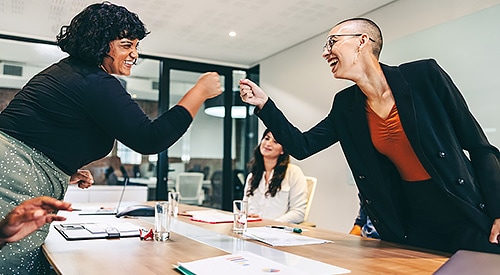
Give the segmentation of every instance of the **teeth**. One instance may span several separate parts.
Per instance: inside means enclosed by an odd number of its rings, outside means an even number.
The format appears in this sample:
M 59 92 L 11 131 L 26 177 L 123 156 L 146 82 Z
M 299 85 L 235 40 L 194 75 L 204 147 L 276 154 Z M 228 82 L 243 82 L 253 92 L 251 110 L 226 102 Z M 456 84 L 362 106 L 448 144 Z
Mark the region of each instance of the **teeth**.
M 125 64 L 130 65 L 135 65 L 135 60 L 133 61 L 124 61 Z
M 331 61 L 327 60 L 325 61 L 329 62 L 329 64 L 328 62 L 329 66 L 333 66 L 337 64 L 338 63 L 338 59 L 332 59 Z

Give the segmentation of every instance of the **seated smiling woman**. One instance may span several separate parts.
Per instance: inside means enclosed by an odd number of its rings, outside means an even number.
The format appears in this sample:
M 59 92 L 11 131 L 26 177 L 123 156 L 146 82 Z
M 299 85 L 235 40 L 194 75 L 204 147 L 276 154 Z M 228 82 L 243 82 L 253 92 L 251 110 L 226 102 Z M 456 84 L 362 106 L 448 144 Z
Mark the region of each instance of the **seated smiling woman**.
M 264 131 L 260 144 L 254 149 L 254 157 L 249 163 L 249 167 L 250 173 L 247 178 L 244 191 L 244 200 L 248 200 L 249 204 L 249 217 L 257 217 L 290 223 L 299 223 L 303 221 L 307 202 L 307 184 L 306 179 L 302 171 L 298 166 L 291 164 L 289 155 L 283 147 L 274 138 L 272 134 L 268 129 Z

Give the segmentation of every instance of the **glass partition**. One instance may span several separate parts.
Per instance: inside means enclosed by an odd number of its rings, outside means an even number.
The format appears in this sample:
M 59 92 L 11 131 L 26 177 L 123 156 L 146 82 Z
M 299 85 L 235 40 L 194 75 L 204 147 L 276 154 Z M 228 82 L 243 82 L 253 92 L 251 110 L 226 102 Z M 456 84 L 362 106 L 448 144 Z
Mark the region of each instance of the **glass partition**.
M 223 120 L 206 114 L 201 107 L 188 130 L 181 139 L 168 150 L 169 170 L 168 176 L 169 188 L 174 190 L 178 173 L 193 172 L 204 173 L 202 188 L 203 202 L 204 206 L 220 207 L 220 201 L 218 204 L 215 200 L 216 193 L 212 189 L 212 179 L 217 176 L 222 169 L 223 151 Z M 202 73 L 176 69 L 170 69 L 170 107 L 177 103 L 186 92 L 193 87 Z M 224 86 L 224 76 L 221 76 L 222 86 Z
M 159 75 L 160 63 L 158 60 L 139 58 L 136 65 L 133 68 L 130 76 L 119 76 L 120 80 L 132 97 L 150 119 L 154 120 L 158 115 L 159 81 Z M 134 151 L 117 141 L 114 149 L 108 157 L 117 159 L 122 165 L 118 168 L 113 166 L 113 170 L 118 174 L 118 182 L 120 185 L 126 175 L 129 179 L 129 184 L 148 186 L 148 200 L 154 200 L 156 197 L 155 192 L 157 181 L 156 169 L 158 157 L 157 154 L 149 155 L 142 155 Z

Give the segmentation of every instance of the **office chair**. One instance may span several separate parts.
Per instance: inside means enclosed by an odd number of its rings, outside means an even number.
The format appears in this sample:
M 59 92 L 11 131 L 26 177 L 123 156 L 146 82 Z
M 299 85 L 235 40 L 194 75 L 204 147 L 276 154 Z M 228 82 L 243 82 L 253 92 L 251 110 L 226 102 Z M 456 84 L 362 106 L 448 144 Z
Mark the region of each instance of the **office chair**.
M 222 202 L 222 179 L 223 175 L 222 171 L 216 171 L 212 174 L 211 179 L 211 185 L 212 189 L 210 203 L 211 203 L 211 207 L 216 208 L 221 208 Z
M 222 204 L 223 182 L 223 172 L 220 170 L 214 172 L 211 177 L 211 193 L 210 204 L 212 208 L 221 208 Z M 232 184 L 233 182 L 233 199 L 242 199 L 244 194 L 243 193 L 245 181 L 245 176 L 243 170 L 236 169 L 232 171 L 233 173 Z
M 307 221 L 314 196 L 315 191 L 317 182 L 317 178 L 308 176 L 306 176 L 307 186 L 308 190 L 307 203 L 304 217 L 304 221 L 299 224 L 312 227 L 316 227 L 317 226 L 313 223 Z
M 175 184 L 176 186 L 176 190 L 180 195 L 180 201 L 181 203 L 202 205 L 204 198 L 204 193 L 202 187 L 203 182 L 204 174 L 200 172 L 184 172 L 182 173 L 178 173 Z

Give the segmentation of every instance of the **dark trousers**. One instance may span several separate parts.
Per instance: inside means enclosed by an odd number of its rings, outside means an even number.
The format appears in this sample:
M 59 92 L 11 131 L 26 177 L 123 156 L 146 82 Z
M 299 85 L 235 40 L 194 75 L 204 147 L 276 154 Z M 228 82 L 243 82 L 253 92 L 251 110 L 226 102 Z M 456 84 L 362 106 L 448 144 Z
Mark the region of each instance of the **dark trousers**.
M 402 188 L 407 208 L 406 210 L 407 216 L 401 220 L 407 221 L 405 225 L 408 238 L 407 240 L 410 245 L 446 252 L 453 253 L 460 249 L 487 252 L 500 254 L 500 245 L 489 243 L 489 236 L 490 232 L 484 232 L 463 213 L 457 205 L 449 198 L 445 194 L 432 179 L 418 182 L 402 182 Z

